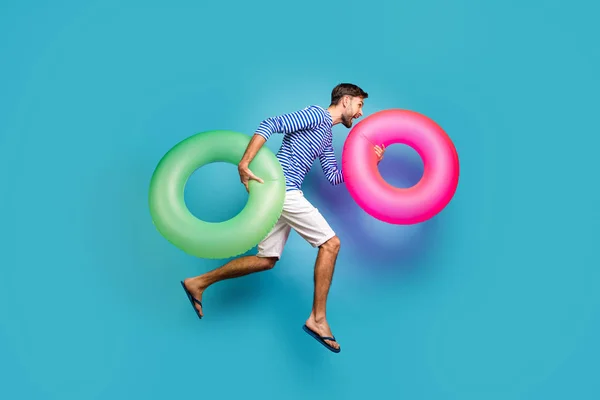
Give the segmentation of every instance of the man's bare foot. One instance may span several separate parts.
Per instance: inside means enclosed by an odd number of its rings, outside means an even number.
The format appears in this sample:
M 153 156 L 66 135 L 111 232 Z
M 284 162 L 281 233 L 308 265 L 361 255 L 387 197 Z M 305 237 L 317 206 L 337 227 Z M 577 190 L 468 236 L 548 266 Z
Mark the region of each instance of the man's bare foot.
M 326 319 L 318 320 L 312 314 L 305 323 L 307 327 L 322 337 L 334 337 L 328 323 Z M 337 350 L 341 347 L 336 341 L 328 340 L 324 340 L 327 344 Z
M 203 293 L 206 288 L 202 281 L 201 276 L 197 277 L 184 279 L 184 284 L 186 288 L 194 298 L 201 302 Z M 203 311 L 201 305 L 195 302 L 194 303 L 194 307 L 198 310 L 199 314 L 203 317 Z

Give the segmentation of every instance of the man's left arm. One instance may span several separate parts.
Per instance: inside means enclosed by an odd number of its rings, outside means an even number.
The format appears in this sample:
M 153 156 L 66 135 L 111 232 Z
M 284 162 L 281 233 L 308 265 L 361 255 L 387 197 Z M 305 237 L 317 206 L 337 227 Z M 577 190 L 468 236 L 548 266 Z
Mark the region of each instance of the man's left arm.
M 328 145 L 323 151 L 320 155 L 319 158 L 323 171 L 328 181 L 333 185 L 337 185 L 344 182 L 342 171 L 338 166 L 334 151 L 332 145 Z M 379 146 L 375 146 L 374 150 L 378 158 L 377 163 L 378 165 L 383 158 L 386 149 L 384 145 Z
M 330 184 L 335 185 L 341 184 L 344 181 L 342 171 L 338 166 L 338 165 L 332 145 L 328 145 L 323 151 L 320 155 L 319 158 L 323 171 L 326 177 Z

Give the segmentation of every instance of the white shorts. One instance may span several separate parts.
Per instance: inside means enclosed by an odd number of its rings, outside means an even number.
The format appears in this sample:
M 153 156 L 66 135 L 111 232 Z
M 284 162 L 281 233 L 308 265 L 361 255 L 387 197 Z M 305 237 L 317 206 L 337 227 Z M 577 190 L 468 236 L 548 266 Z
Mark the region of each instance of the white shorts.
M 333 230 L 318 210 L 303 196 L 303 192 L 299 190 L 292 190 L 286 192 L 282 213 L 279 219 L 268 235 L 258 244 L 258 251 L 257 256 L 262 257 L 273 257 L 280 258 L 292 228 L 310 244 L 314 247 L 318 247 L 336 235 Z

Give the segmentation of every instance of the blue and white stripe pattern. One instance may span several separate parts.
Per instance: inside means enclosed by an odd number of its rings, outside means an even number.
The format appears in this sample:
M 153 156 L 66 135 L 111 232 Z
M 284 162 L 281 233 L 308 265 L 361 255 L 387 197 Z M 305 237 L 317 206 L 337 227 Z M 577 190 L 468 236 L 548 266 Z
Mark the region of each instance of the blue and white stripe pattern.
M 281 147 L 276 155 L 282 166 L 286 180 L 287 191 L 296 189 L 300 190 L 305 177 L 318 157 L 324 173 L 327 179 L 333 186 L 343 182 L 342 172 L 337 163 L 332 145 L 332 117 L 326 109 L 316 105 L 313 105 L 297 111 L 269 118 L 261 122 L 256 133 L 267 140 L 274 133 L 282 133 L 284 136 Z

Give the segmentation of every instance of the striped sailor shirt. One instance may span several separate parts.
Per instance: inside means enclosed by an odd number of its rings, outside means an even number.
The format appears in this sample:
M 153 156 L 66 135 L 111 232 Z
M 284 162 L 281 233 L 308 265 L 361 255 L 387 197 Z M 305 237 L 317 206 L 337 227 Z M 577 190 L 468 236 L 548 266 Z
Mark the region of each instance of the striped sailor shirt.
M 332 145 L 332 118 L 328 110 L 316 105 L 312 105 L 303 109 L 290 113 L 268 118 L 260 123 L 256 133 L 267 140 L 274 133 L 280 133 L 284 134 L 281 147 L 276 155 L 283 168 L 284 175 L 286 180 L 286 190 L 300 190 L 305 177 L 313 165 L 314 161 L 318 158 L 326 178 L 333 186 L 343 182 L 342 172 L 337 163 Z

